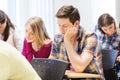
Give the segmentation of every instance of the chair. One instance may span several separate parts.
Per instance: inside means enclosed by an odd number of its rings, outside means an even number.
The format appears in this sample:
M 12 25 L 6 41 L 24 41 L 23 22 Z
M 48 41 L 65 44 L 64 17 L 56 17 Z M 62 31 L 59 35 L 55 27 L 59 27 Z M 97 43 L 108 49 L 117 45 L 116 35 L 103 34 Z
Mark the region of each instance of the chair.
M 102 56 L 103 69 L 104 75 L 106 80 L 118 80 L 118 78 L 115 67 L 115 63 L 118 53 L 118 51 L 116 50 L 103 49 L 101 50 Z
M 103 72 L 104 72 L 105 80 L 119 80 L 117 75 L 115 67 L 115 63 L 118 53 L 118 51 L 116 50 L 102 49 L 101 48 L 102 58 Z M 67 77 L 70 78 L 94 78 L 99 79 L 100 77 L 100 75 L 98 74 L 84 73 L 80 73 L 66 72 Z
M 31 63 L 31 64 L 38 74 L 42 79 L 43 80 L 62 80 L 63 77 L 66 69 L 69 63 L 68 62 L 56 59 L 41 58 L 34 58 Z

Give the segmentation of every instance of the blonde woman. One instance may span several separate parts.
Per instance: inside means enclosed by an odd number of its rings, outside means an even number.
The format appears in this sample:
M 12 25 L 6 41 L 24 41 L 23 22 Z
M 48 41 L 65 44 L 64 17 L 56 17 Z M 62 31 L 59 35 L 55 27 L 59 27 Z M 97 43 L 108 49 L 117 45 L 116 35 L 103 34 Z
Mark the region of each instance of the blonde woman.
M 26 58 L 29 62 L 35 57 L 36 58 L 48 58 L 49 55 L 51 50 L 51 46 L 52 42 L 48 34 L 44 25 L 44 23 L 42 19 L 38 17 L 33 17 L 29 19 L 28 20 L 25 25 L 25 32 L 26 36 L 24 40 L 23 48 L 22 53 Z

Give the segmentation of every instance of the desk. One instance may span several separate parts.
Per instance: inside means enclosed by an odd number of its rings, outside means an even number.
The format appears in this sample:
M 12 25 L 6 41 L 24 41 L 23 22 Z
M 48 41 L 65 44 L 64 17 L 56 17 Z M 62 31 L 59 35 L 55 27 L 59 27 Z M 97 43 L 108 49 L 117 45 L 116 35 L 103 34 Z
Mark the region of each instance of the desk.
M 86 73 L 78 73 L 68 70 L 66 70 L 65 75 L 66 76 L 69 78 L 95 78 L 100 79 L 100 75 L 96 74 Z

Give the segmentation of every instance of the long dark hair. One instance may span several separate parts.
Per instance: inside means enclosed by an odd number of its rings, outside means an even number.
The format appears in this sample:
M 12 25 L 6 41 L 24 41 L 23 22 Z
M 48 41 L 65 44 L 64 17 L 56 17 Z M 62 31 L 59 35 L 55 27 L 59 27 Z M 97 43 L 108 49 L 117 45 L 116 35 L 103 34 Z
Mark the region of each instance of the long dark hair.
M 7 40 L 9 36 L 9 32 L 10 28 L 15 29 L 14 25 L 12 23 L 6 13 L 1 10 L 0 11 L 0 23 L 3 24 L 6 22 L 6 27 L 3 33 L 2 32 L 3 40 L 6 41 Z

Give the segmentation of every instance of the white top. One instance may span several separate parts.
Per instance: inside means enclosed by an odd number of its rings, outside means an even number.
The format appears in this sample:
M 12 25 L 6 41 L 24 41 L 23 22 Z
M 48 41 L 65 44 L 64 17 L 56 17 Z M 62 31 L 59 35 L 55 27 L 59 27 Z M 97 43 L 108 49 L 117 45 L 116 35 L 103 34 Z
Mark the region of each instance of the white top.
M 21 52 L 22 50 L 23 44 L 23 40 L 21 36 L 22 36 L 21 33 L 21 31 L 17 28 L 15 26 L 15 30 L 11 29 L 10 30 L 10 34 L 6 42 L 10 44 L 16 48 L 17 50 Z M 0 34 L 0 40 L 3 40 L 2 36 Z
M 30 64 L 20 52 L 16 49 L 7 43 L 0 40 L 0 80 L 41 80 L 41 79 L 35 71 Z

